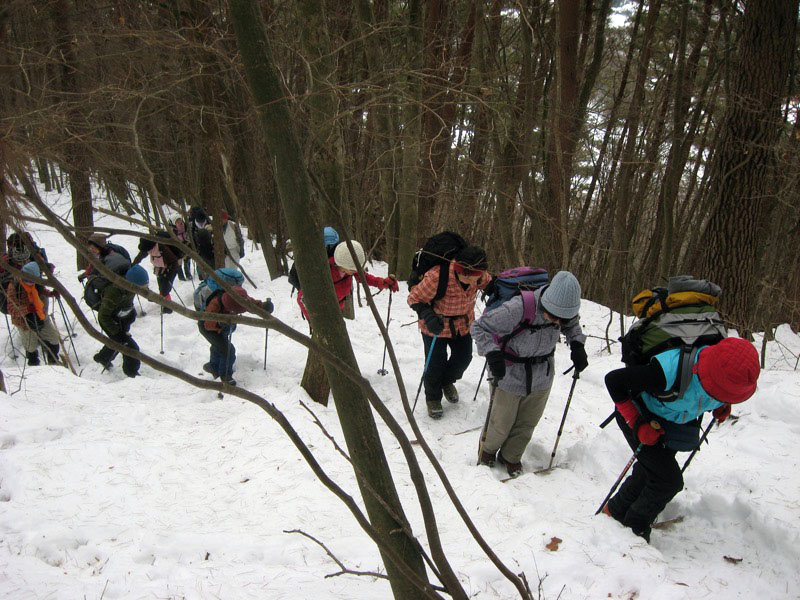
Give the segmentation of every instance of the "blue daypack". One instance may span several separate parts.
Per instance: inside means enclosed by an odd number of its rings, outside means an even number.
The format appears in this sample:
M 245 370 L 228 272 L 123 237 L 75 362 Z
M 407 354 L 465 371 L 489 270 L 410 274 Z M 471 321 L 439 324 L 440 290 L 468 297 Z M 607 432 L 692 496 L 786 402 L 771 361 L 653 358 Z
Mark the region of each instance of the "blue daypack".
M 200 311 L 205 311 L 209 301 L 216 295 L 224 290 L 219 283 L 209 276 L 202 282 L 196 288 L 193 295 L 193 302 L 195 310 Z M 244 281 L 244 277 L 241 272 L 235 269 L 226 267 L 226 268 L 215 269 L 214 273 L 221 279 L 231 286 L 241 286 Z

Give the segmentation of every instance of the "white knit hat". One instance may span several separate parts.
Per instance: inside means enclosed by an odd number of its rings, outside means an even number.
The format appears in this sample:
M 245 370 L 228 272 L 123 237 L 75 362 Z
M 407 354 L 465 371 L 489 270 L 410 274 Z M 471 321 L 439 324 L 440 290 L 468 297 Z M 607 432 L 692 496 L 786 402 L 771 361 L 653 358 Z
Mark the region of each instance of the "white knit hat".
M 346 242 L 342 242 L 337 245 L 334 251 L 334 261 L 337 266 L 348 270 L 357 271 L 357 268 Z M 360 243 L 356 241 L 351 241 L 356 255 L 361 266 L 363 268 L 366 261 L 366 255 Z
M 560 271 L 553 278 L 550 284 L 541 295 L 541 303 L 545 310 L 551 314 L 561 319 L 571 319 L 579 314 L 581 298 L 581 289 L 579 283 L 573 274 L 567 271 Z

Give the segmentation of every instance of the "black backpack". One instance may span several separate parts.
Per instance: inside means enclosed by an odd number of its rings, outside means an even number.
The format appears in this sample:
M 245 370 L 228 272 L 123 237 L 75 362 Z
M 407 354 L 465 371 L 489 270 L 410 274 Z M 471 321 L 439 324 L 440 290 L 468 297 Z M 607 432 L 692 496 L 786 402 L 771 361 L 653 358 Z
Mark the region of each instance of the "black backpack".
M 444 231 L 430 237 L 412 259 L 411 272 L 408 279 L 408 291 L 420 282 L 427 271 L 436 266 L 440 266 L 440 274 L 436 293 L 430 304 L 444 296 L 448 284 L 449 274 L 449 264 L 459 251 L 469 245 L 459 234 L 449 231 Z

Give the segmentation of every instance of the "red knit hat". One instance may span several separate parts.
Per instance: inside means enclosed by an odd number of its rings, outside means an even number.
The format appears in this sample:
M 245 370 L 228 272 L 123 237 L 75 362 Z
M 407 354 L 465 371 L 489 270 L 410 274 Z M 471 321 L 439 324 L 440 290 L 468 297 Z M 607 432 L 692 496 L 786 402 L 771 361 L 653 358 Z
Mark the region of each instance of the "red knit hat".
M 727 338 L 714 345 L 706 348 L 701 351 L 694 369 L 704 390 L 715 399 L 723 403 L 732 404 L 743 402 L 752 396 L 756 389 L 756 385 L 760 372 L 759 355 L 753 345 L 748 341 L 738 338 Z
M 240 304 L 237 300 L 241 299 L 245 299 L 248 297 L 246 291 L 240 286 L 232 286 L 231 290 L 234 294 L 233 296 L 227 292 L 223 293 L 221 300 L 224 309 L 228 312 L 240 314 L 245 312 L 246 308 Z

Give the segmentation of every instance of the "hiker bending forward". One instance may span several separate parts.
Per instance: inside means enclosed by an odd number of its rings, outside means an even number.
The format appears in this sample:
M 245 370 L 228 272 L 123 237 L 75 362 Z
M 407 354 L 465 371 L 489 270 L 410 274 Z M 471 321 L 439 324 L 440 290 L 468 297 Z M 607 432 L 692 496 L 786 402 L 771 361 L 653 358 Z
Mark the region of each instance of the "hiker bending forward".
M 682 348 L 675 348 L 656 355 L 648 365 L 627 367 L 609 372 L 605 378 L 606 387 L 615 405 L 617 422 L 631 448 L 635 450 L 641 446 L 631 474 L 603 509 L 604 513 L 612 517 L 649 542 L 652 523 L 670 500 L 683 488 L 682 473 L 676 459 L 676 452 L 694 450 L 699 444 L 702 414 L 710 410 L 718 422 L 723 422 L 731 413 L 731 404 L 745 402 L 755 391 L 760 370 L 758 353 L 750 342 L 736 338 L 727 338 L 714 345 L 701 347 L 695 358 L 690 381 L 683 395 L 672 401 L 661 401 L 658 394 L 671 390 L 678 374 Z
M 340 310 L 344 310 L 346 300 L 352 291 L 354 279 L 361 280 L 356 264 L 346 242 L 340 242 L 335 248 L 328 260 L 332 279 Z M 397 292 L 399 288 L 396 278 L 392 275 L 382 278 L 364 272 L 366 284 L 380 290 L 389 289 L 391 293 Z M 361 244 L 356 241 L 351 241 L 362 269 L 364 269 L 366 262 L 366 255 Z M 297 302 L 305 319 L 309 318 L 308 312 L 303 300 L 303 291 L 299 290 L 297 298 Z M 331 229 L 332 233 L 338 235 L 332 228 L 326 228 L 326 245 L 328 238 L 327 229 Z
M 579 317 L 581 290 L 578 281 L 569 271 L 558 272 L 549 285 L 533 292 L 532 306 L 526 316 L 523 295 L 516 296 L 476 320 L 471 329 L 479 354 L 486 357 L 494 386 L 485 438 L 481 445 L 480 463 L 492 467 L 496 459 L 505 465 L 510 476 L 514 477 L 522 473 L 521 459 L 546 406 L 554 377 L 554 352 L 561 333 L 565 335 L 571 349 L 571 356 L 575 369 L 580 373 L 588 364 Z
M 236 350 L 231 341 L 231 336 L 237 325 L 220 321 L 206 320 L 199 320 L 198 325 L 200 333 L 210 344 L 210 361 L 203 365 L 203 369 L 215 379 L 219 378 L 221 382 L 230 385 L 236 385 L 236 381 L 232 377 L 236 355 Z M 262 302 L 249 296 L 241 286 L 231 286 L 232 294 L 226 291 L 212 296 L 205 308 L 205 312 L 223 314 L 242 314 L 247 310 L 239 301 L 249 301 L 271 314 L 275 308 L 270 298 Z
M 487 262 L 485 251 L 476 246 L 467 246 L 460 251 L 449 265 L 447 285 L 441 298 L 436 299 L 441 269 L 433 268 L 427 271 L 420 282 L 411 289 L 407 301 L 409 305 L 419 316 L 418 326 L 422 335 L 426 364 L 423 376 L 428 413 L 431 418 L 438 419 L 443 415 L 441 400 L 443 393 L 450 403 L 458 403 L 459 397 L 454 384 L 459 380 L 472 360 L 472 339 L 470 335 L 470 326 L 474 320 L 474 310 L 477 291 L 486 287 L 492 278 L 486 270 Z M 447 353 L 449 347 L 450 351 L 449 359 Z

